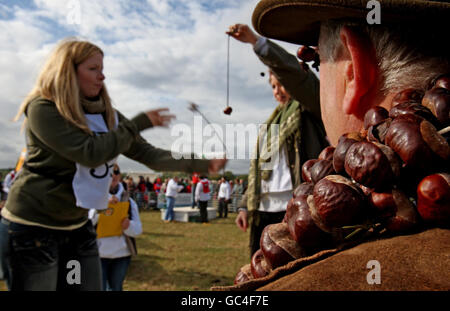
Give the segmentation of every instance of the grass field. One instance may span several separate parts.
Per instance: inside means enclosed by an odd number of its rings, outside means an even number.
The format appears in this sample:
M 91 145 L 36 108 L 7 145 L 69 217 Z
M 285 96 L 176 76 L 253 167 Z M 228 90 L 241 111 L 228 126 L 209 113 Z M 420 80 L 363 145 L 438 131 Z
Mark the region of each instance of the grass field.
M 133 258 L 124 285 L 124 290 L 131 291 L 185 291 L 208 290 L 213 286 L 232 285 L 236 274 L 240 267 L 250 262 L 248 250 L 248 233 L 244 233 L 237 228 L 234 222 L 236 214 L 231 212 L 226 219 L 213 219 L 209 224 L 176 222 L 167 224 L 163 222 L 159 211 L 146 211 L 140 213 L 143 226 L 143 234 L 137 238 L 138 255 Z M 0 280 L 0 290 L 5 290 L 4 282 Z

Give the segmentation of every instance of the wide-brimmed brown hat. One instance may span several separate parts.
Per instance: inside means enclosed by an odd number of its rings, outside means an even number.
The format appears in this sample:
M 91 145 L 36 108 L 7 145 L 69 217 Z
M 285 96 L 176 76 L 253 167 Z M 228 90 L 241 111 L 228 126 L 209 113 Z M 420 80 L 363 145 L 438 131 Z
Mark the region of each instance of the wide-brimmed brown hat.
M 319 35 L 320 23 L 327 20 L 336 19 L 353 19 L 367 22 L 367 15 L 373 10 L 372 6 L 366 7 L 369 1 L 365 0 L 261 0 L 257 5 L 253 13 L 252 19 L 253 27 L 257 32 L 266 37 L 303 45 L 317 45 Z M 381 25 L 400 24 L 407 26 L 422 27 L 433 30 L 433 27 L 446 27 L 447 32 L 450 24 L 450 0 L 378 0 L 380 7 Z

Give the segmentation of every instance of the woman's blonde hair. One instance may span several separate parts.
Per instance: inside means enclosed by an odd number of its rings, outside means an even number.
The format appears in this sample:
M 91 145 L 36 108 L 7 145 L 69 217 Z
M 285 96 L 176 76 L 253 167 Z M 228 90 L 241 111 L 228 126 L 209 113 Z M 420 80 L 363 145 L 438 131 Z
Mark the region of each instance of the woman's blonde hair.
M 101 53 L 103 56 L 103 51 L 97 46 L 89 42 L 79 40 L 75 38 L 69 38 L 60 42 L 48 58 L 41 71 L 33 88 L 22 103 L 15 118 L 15 122 L 24 114 L 30 102 L 37 97 L 41 97 L 53 101 L 61 115 L 72 124 L 92 135 L 92 131 L 88 127 L 87 123 L 80 100 L 81 95 L 77 78 L 77 66 L 96 53 Z M 99 95 L 105 104 L 106 121 L 109 129 L 113 128 L 115 124 L 115 114 L 105 85 L 103 85 Z

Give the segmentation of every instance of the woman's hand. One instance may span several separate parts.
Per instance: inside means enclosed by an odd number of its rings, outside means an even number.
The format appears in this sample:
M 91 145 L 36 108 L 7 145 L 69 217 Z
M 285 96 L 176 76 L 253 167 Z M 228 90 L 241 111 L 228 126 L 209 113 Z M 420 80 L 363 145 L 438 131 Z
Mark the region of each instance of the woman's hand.
M 119 202 L 118 198 L 114 195 L 112 195 L 109 199 L 109 203 L 112 204 L 118 203 Z
M 248 26 L 249 25 L 241 24 L 236 24 L 229 27 L 229 31 L 225 33 L 227 33 L 228 34 L 239 41 L 246 43 L 250 43 L 253 45 L 257 43 L 258 37 Z
M 130 219 L 128 218 L 124 218 L 121 223 L 121 226 L 123 230 L 125 230 L 129 228 L 130 224 Z
M 172 120 L 176 118 L 175 115 L 171 114 L 166 114 L 163 112 L 167 112 L 170 110 L 167 108 L 162 108 L 158 109 L 152 110 L 146 112 L 147 117 L 149 118 L 155 128 L 157 126 L 168 127 L 168 126 Z

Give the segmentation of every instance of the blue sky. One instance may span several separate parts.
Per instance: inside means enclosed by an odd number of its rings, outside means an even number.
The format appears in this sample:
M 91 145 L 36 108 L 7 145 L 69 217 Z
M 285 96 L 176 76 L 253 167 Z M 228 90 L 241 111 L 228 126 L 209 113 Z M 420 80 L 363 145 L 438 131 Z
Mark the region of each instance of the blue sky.
M 12 167 L 25 144 L 20 128 L 21 122 L 11 122 L 22 100 L 31 89 L 43 62 L 58 41 L 68 36 L 76 36 L 90 41 L 100 46 L 105 54 L 104 65 L 105 81 L 116 108 L 130 119 L 139 112 L 166 106 L 178 117 L 171 127 L 181 124 L 192 126 L 194 116 L 187 108 L 188 101 L 196 102 L 210 121 L 223 126 L 230 123 L 243 124 L 260 124 L 267 118 L 276 105 L 266 78 L 259 75 L 266 69 L 255 55 L 250 45 L 241 43 L 232 39 L 230 43 L 230 105 L 234 108 L 231 117 L 223 114 L 226 102 L 226 75 L 227 27 L 235 23 L 245 23 L 251 25 L 251 14 L 258 0 L 142 0 L 136 1 L 114 0 L 103 1 L 99 0 L 32 0 L 22 1 L 0 0 L 0 83 L 3 87 L 0 96 L 0 133 L 0 167 Z M 161 128 L 142 132 L 143 137 L 159 148 L 170 149 L 175 138 L 170 129 Z M 237 173 L 246 173 L 248 169 L 248 160 L 230 160 L 227 168 Z M 120 156 L 119 163 L 125 170 L 149 170 L 144 166 Z M 297 47 L 293 45 L 277 42 L 294 54 Z

